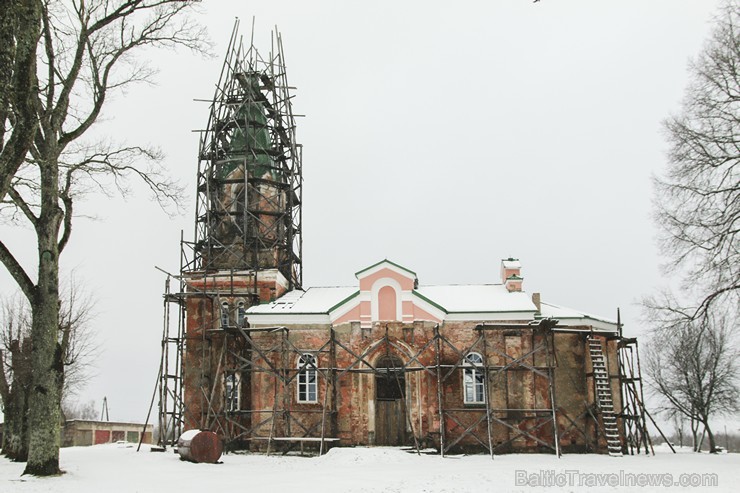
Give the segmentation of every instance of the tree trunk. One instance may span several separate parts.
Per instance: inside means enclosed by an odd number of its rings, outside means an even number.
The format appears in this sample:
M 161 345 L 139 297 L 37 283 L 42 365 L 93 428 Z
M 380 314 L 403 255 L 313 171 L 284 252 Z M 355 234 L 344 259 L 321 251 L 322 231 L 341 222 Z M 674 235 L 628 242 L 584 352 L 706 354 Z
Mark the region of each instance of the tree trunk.
M 693 416 L 690 423 L 692 434 L 692 446 L 693 452 L 698 452 L 700 447 L 698 436 L 698 422 Z
M 16 340 L 11 342 L 11 354 L 12 380 L 9 392 L 5 403 L 4 414 L 3 441 L 2 445 L 3 455 L 16 462 L 26 462 L 28 455 L 28 393 L 31 374 L 30 360 L 31 348 L 30 339 L 24 339 L 22 344 Z
M 33 375 L 30 393 L 29 436 L 29 456 L 24 474 L 43 476 L 59 474 L 59 453 L 61 406 L 61 387 L 63 380 L 63 356 L 58 336 L 59 320 L 59 308 L 58 247 L 56 241 L 59 224 L 60 212 L 56 204 L 49 204 L 45 210 L 42 198 L 42 212 L 37 229 L 39 261 L 38 282 L 31 305 L 32 311 L 32 363 Z M 57 186 L 56 177 L 47 175 L 42 170 L 42 196 L 44 187 Z
M 709 452 L 713 454 L 717 453 L 716 442 L 715 437 L 713 433 L 710 428 L 707 420 L 703 423 L 707 434 L 709 439 Z
M 32 337 L 33 343 L 32 364 L 34 369 L 30 395 L 28 462 L 23 473 L 44 476 L 59 474 L 59 439 L 61 412 L 60 407 L 62 363 L 62 357 L 57 340 L 57 329 L 59 325 L 59 300 L 56 253 L 48 251 L 41 252 L 39 284 L 36 290 L 36 295 L 31 306 L 33 313 Z
M 0 124 L 0 152 L 4 146 L 6 130 L 5 125 L 10 109 L 12 82 L 13 65 L 15 60 L 15 24 L 13 10 L 7 2 L 3 2 L 3 7 L 0 11 Z M 0 185 L 0 190 L 2 190 L 2 185 Z
M 28 455 L 28 442 L 27 405 L 28 401 L 26 389 L 13 389 L 10 401 L 5 407 L 4 412 L 3 439 L 3 454 L 11 460 L 18 462 L 26 462 Z

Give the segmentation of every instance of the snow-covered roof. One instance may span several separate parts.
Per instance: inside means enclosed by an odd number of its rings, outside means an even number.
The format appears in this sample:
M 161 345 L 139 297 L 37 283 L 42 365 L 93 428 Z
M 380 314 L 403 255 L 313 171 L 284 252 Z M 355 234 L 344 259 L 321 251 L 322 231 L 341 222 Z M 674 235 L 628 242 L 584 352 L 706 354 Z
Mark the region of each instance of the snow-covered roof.
M 509 292 L 503 284 L 488 284 L 486 285 L 451 285 L 421 286 L 415 291 L 442 308 L 449 313 L 500 312 L 535 312 L 536 308 L 528 294 L 523 292 Z
M 357 287 L 312 287 L 305 290 L 294 290 L 289 292 L 272 302 L 251 307 L 247 311 L 248 314 L 278 314 L 282 313 L 291 314 L 323 314 L 327 313 L 335 306 L 358 292 Z
M 617 325 L 615 321 L 542 301 L 539 315 L 530 294 L 525 292 L 509 292 L 504 284 L 481 284 L 476 285 L 434 285 L 420 286 L 409 294 L 407 300 L 416 299 L 429 309 L 437 311 L 438 320 L 456 321 L 473 320 L 534 320 L 538 318 L 553 318 L 560 321 L 561 326 L 589 326 L 596 330 L 616 331 Z M 330 323 L 365 299 L 369 300 L 369 293 L 362 292 L 355 286 L 335 286 L 331 287 L 312 287 L 305 290 L 293 290 L 272 302 L 250 307 L 247 314 L 251 322 L 261 324 Z
M 413 292 L 448 313 L 516 312 L 535 312 L 536 308 L 528 294 L 523 292 L 509 292 L 504 285 L 498 284 L 488 285 L 451 285 L 421 286 Z M 304 314 L 328 313 L 334 308 L 358 293 L 357 287 L 311 287 L 304 291 L 300 290 L 290 291 L 280 298 L 272 302 L 251 307 L 247 310 L 247 314 L 275 314 L 279 313 Z
M 616 330 L 617 322 L 606 318 L 593 315 L 580 311 L 545 302 L 541 302 L 541 308 L 540 313 L 543 318 L 553 318 L 561 321 L 562 325 L 577 325 L 575 324 L 591 325 L 597 328 L 607 330 Z

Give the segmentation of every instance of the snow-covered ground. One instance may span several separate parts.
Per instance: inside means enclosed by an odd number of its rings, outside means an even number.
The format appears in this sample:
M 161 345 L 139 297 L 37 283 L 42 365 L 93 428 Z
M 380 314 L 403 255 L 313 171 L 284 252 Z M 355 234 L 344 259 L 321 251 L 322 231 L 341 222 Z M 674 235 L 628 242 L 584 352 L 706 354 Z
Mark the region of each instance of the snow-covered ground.
M 221 464 L 195 464 L 181 461 L 173 452 L 153 453 L 147 448 L 137 453 L 132 444 L 112 444 L 89 447 L 65 448 L 61 450 L 61 464 L 66 473 L 62 477 L 38 478 L 21 476 L 24 465 L 0 459 L 0 492 L 76 493 L 121 492 L 263 492 L 426 492 L 561 491 L 662 491 L 675 490 L 703 492 L 740 491 L 740 454 L 717 455 L 681 453 L 675 455 L 662 448 L 657 449 L 654 457 L 636 456 L 617 458 L 599 455 L 565 455 L 559 459 L 551 455 L 503 455 L 491 460 L 489 456 L 457 456 L 444 458 L 434 455 L 416 455 L 397 448 L 335 448 L 322 457 L 289 457 L 252 454 L 240 455 L 235 454 L 223 455 Z M 712 478 L 715 474 L 717 486 L 666 487 L 667 481 L 699 481 Z M 642 482 L 659 482 L 659 486 L 636 486 Z M 622 489 L 609 484 L 628 483 Z

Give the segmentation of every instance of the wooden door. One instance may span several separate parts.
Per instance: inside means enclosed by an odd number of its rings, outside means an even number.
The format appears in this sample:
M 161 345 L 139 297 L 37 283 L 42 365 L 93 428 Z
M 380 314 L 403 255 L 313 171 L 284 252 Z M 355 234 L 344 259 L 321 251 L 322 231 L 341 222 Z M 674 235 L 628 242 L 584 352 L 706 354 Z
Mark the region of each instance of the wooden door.
M 405 379 L 400 360 L 384 358 L 376 367 L 379 371 L 375 378 L 376 388 L 375 411 L 375 445 L 399 446 L 406 444 L 406 424 L 404 403 L 405 395 Z

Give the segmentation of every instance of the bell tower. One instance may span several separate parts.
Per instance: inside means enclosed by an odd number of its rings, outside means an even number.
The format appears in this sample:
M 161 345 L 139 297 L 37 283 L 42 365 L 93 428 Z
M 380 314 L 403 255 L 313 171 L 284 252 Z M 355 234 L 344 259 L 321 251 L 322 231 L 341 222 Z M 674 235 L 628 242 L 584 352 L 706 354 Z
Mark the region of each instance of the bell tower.
M 202 272 L 232 271 L 251 274 L 256 296 L 259 271 L 274 270 L 285 280 L 288 289 L 300 288 L 302 281 L 301 254 L 301 198 L 302 194 L 301 149 L 295 138 L 296 125 L 292 109 L 290 87 L 287 81 L 281 35 L 273 34 L 273 45 L 268 55 L 263 57 L 253 45 L 246 49 L 234 30 L 210 110 L 206 129 L 201 132 L 197 181 L 194 257 L 187 271 Z
M 302 146 L 296 142 L 296 125 L 292 107 L 293 89 L 287 81 L 282 39 L 279 32 L 272 32 L 270 49 L 266 54 L 258 51 L 253 41 L 245 46 L 236 20 L 213 98 L 210 102 L 207 124 L 200 134 L 198 157 L 194 241 L 181 241 L 181 262 L 178 291 L 172 293 L 168 277 L 165 295 L 165 328 L 159 389 L 161 445 L 175 441 L 183 430 L 197 428 L 216 432 L 227 442 L 239 439 L 239 431 L 251 427 L 251 415 L 240 410 L 250 408 L 249 364 L 252 352 L 246 311 L 250 306 L 274 300 L 289 290 L 302 288 L 301 200 L 302 196 Z M 176 335 L 169 327 L 171 305 L 177 306 L 178 324 Z

